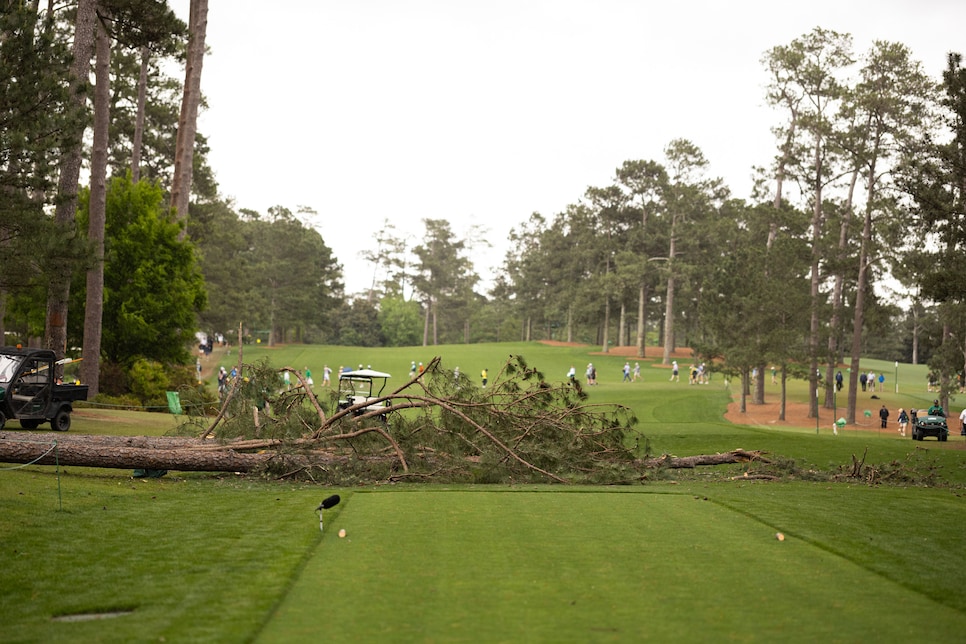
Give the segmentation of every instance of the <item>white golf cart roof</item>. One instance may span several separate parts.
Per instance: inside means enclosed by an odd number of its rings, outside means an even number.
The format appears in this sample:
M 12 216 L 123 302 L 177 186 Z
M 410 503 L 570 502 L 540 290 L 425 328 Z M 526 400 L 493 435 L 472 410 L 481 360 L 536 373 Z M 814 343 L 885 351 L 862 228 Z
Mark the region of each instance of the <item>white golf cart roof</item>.
M 342 373 L 338 376 L 340 380 L 347 379 L 360 379 L 358 380 L 377 378 L 391 378 L 390 374 L 369 369 L 359 369 Z

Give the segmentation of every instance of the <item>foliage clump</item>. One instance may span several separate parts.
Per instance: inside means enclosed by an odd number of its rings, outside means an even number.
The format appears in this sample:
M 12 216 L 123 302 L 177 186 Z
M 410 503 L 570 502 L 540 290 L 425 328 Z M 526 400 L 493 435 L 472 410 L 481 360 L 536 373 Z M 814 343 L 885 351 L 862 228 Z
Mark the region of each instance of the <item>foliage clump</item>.
M 311 465 L 302 469 L 306 475 L 329 482 L 354 483 L 407 480 L 478 483 L 569 482 L 605 483 L 637 479 L 634 452 L 627 444 L 637 418 L 624 406 L 591 404 L 578 381 L 549 382 L 539 370 L 529 366 L 521 355 L 510 356 L 495 378 L 483 388 L 462 374 L 444 367 L 439 358 L 432 360 L 425 370 L 375 402 L 387 406 L 372 410 L 373 401 L 342 410 L 335 392 L 318 398 L 297 371 L 287 390 L 279 372 L 263 362 L 247 366 L 226 395 L 219 422 L 202 432 L 223 440 L 268 441 L 272 448 L 306 457 Z M 211 419 L 196 417 L 187 424 L 182 433 L 194 433 Z

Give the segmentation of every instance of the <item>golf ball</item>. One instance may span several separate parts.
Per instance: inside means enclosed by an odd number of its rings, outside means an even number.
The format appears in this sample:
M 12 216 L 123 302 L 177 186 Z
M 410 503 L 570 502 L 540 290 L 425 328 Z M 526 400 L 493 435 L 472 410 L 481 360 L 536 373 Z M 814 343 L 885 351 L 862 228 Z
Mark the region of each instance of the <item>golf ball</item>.
M 344 529 L 340 529 L 338 535 L 340 538 L 344 538 L 346 535 L 346 530 Z
M 778 532 L 775 536 L 778 541 L 784 541 L 785 539 L 785 537 L 783 533 Z

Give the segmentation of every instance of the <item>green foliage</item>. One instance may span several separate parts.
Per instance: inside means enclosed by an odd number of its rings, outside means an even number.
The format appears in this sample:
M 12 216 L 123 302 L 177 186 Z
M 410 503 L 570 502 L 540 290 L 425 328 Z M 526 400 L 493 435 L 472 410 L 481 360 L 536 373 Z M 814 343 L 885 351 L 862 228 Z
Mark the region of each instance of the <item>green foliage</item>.
M 399 296 L 386 296 L 380 299 L 378 317 L 379 325 L 385 340 L 386 346 L 413 346 L 418 344 L 421 336 L 420 331 L 421 318 L 419 304 L 414 301 L 408 301 Z
M 338 306 L 328 317 L 331 321 L 326 333 L 333 343 L 348 346 L 367 347 L 384 346 L 383 332 L 379 318 L 380 313 L 372 303 L 362 299 L 355 299 Z
M 200 243 L 201 265 L 210 296 L 210 307 L 202 316 L 203 329 L 212 332 L 233 333 L 240 322 L 251 330 L 263 331 L 269 343 L 303 340 L 303 336 L 313 336 L 320 341 L 332 341 L 331 323 L 342 293 L 341 270 L 318 231 L 305 224 L 290 211 L 280 206 L 271 208 L 266 219 L 252 211 L 243 211 L 240 216 L 225 204 L 209 204 L 195 208 L 198 217 L 189 222 L 189 234 Z
M 135 360 L 128 371 L 131 393 L 140 399 L 142 403 L 148 406 L 163 404 L 166 398 L 166 393 L 170 388 L 169 379 L 162 364 L 142 358 Z
M 140 358 L 171 364 L 184 364 L 190 359 L 189 347 L 193 344 L 198 312 L 204 307 L 206 300 L 205 284 L 197 266 L 196 252 L 192 243 L 181 238 L 181 226 L 171 216 L 164 202 L 163 192 L 157 183 L 141 181 L 133 185 L 129 176 L 110 180 L 107 197 L 103 327 L 102 353 L 108 362 L 130 365 Z M 79 282 L 72 290 L 72 310 L 77 317 L 83 310 L 85 288 Z M 85 193 L 79 219 L 85 222 L 87 201 Z
M 264 438 L 293 439 L 312 434 L 317 441 L 349 459 L 337 475 L 327 469 L 325 481 L 342 484 L 430 477 L 436 482 L 559 481 L 620 482 L 635 478 L 634 455 L 624 442 L 636 419 L 628 409 L 619 405 L 589 405 L 579 383 L 550 382 L 519 355 L 510 358 L 484 389 L 465 375 L 432 360 L 417 382 L 390 396 L 387 425 L 380 414 L 337 413 L 334 396 L 322 400 L 327 419 L 319 418 L 302 389 L 281 390 L 279 375 L 264 362 L 247 365 L 230 395 L 223 424 L 215 430 L 219 438 Z M 256 418 L 253 407 L 262 411 Z
M 70 233 L 54 225 L 46 210 L 53 205 L 58 168 L 63 151 L 80 139 L 85 123 L 76 113 L 66 107 L 69 101 L 67 80 L 70 52 L 52 20 L 43 20 L 29 3 L 8 3 L 0 14 L 0 99 L 0 216 L 0 239 L 4 246 L 3 260 L 0 264 L 0 286 L 21 294 L 39 284 L 46 286 L 45 272 L 52 257 L 78 258 L 86 250 Z
M 473 288 L 479 280 L 469 256 L 471 241 L 457 238 L 453 232 L 448 221 L 440 219 L 424 219 L 425 236 L 422 242 L 412 250 L 417 260 L 411 283 L 424 303 L 424 311 L 429 317 L 428 336 L 424 334 L 424 344 L 438 345 L 441 341 L 456 342 L 470 313 L 466 308 L 473 298 Z

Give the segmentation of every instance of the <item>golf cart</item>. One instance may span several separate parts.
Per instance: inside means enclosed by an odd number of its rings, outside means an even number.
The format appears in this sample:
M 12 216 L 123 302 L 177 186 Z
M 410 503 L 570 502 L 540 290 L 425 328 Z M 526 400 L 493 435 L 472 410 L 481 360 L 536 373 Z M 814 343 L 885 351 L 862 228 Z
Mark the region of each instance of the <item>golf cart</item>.
M 44 349 L 0 347 L 0 430 L 8 419 L 18 419 L 23 429 L 35 429 L 45 421 L 49 421 L 53 429 L 59 431 L 68 431 L 71 423 L 72 402 L 76 400 L 86 400 L 88 395 L 88 385 L 60 384 L 56 378 L 56 368 L 70 360 L 57 360 L 53 351 Z
M 946 418 L 942 416 L 934 415 L 928 415 L 921 417 L 917 417 L 916 410 L 912 410 L 912 439 L 921 441 L 927 436 L 935 436 L 938 441 L 947 441 L 949 433 Z
M 365 402 L 377 400 L 382 394 L 390 374 L 369 369 L 359 369 L 352 371 L 345 371 L 339 374 L 339 399 L 337 407 L 340 411 Z M 361 407 L 353 411 L 353 415 L 357 416 L 388 407 L 390 403 L 386 400 Z M 378 417 L 384 422 L 386 421 L 385 413 Z

